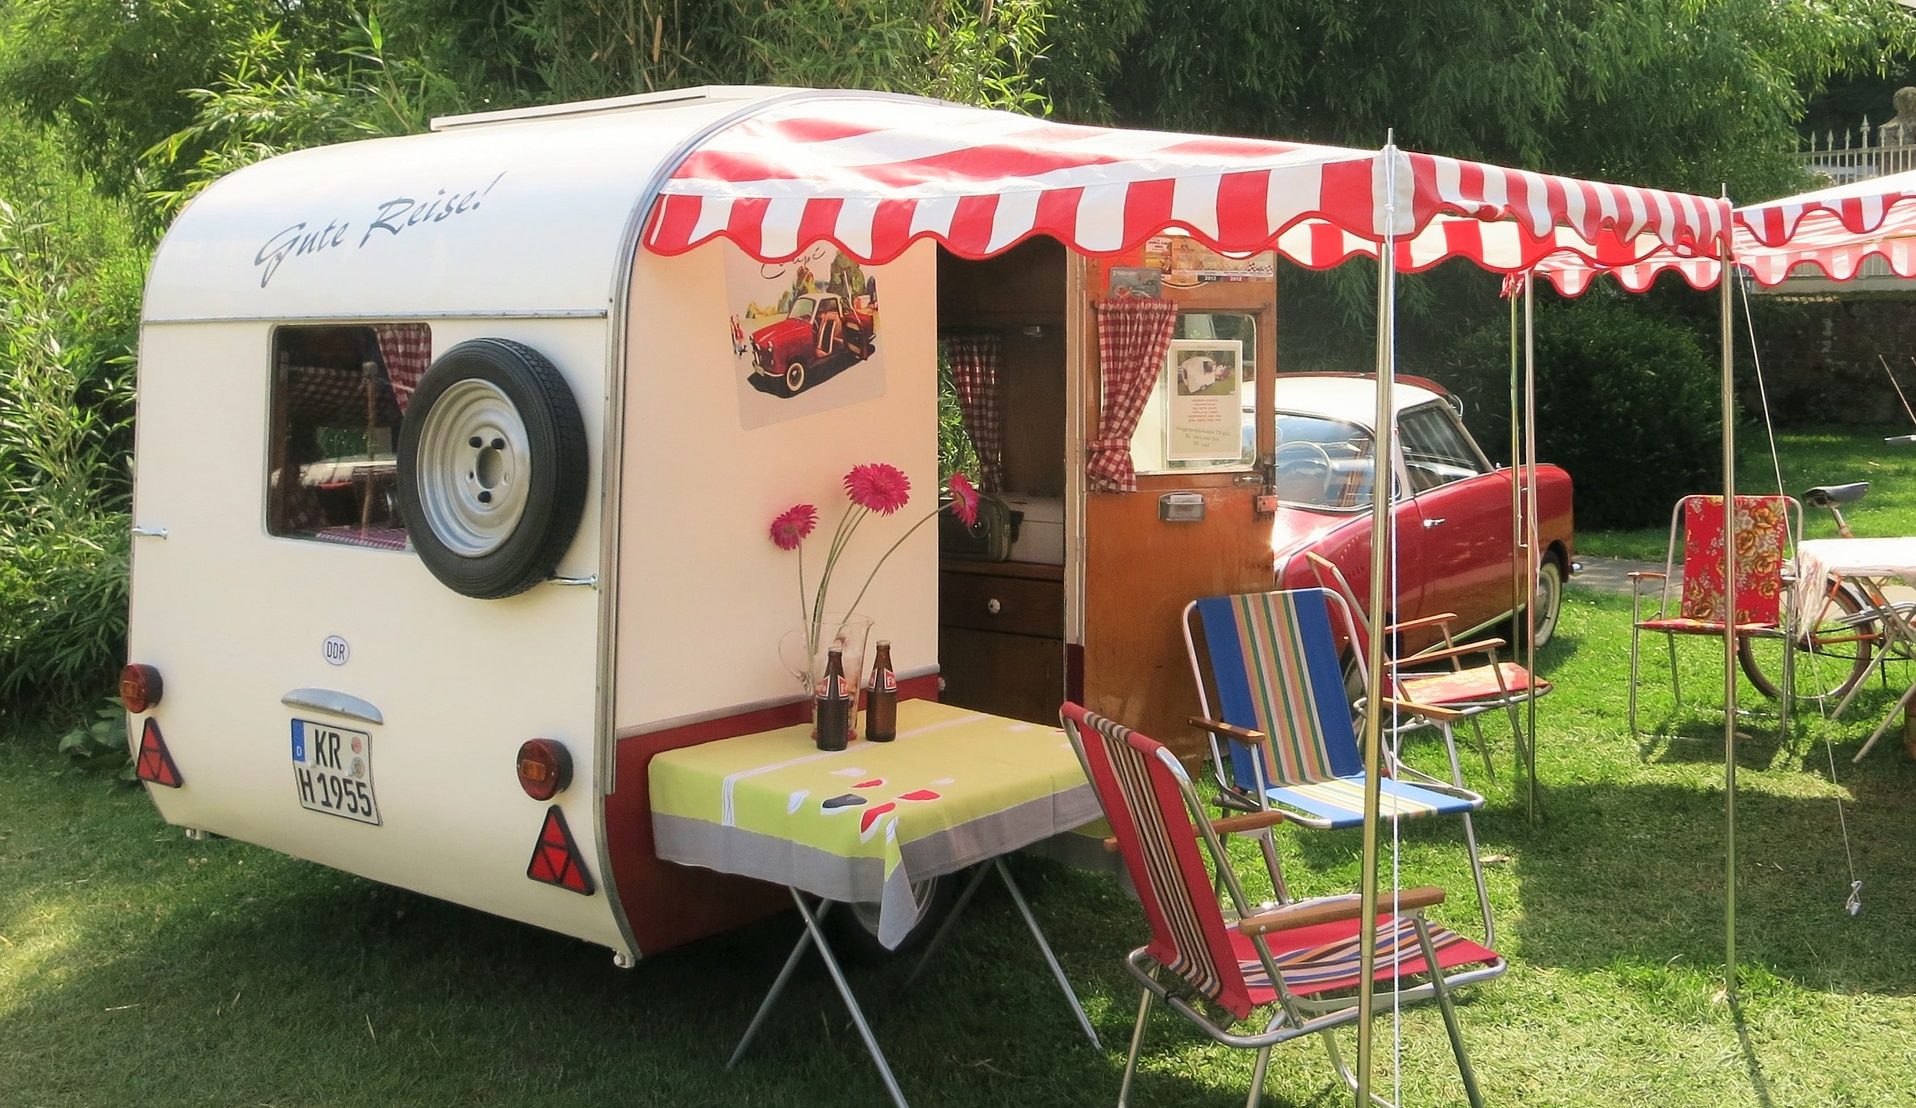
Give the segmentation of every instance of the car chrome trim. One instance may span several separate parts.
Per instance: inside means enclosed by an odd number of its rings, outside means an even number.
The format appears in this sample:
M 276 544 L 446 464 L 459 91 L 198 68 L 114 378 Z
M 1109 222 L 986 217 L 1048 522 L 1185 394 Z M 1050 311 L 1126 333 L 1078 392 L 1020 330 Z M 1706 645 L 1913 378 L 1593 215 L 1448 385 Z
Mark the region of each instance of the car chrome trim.
M 368 701 L 336 690 L 309 687 L 291 690 L 281 697 L 281 703 L 287 706 L 325 712 L 374 724 L 383 724 L 383 713 Z

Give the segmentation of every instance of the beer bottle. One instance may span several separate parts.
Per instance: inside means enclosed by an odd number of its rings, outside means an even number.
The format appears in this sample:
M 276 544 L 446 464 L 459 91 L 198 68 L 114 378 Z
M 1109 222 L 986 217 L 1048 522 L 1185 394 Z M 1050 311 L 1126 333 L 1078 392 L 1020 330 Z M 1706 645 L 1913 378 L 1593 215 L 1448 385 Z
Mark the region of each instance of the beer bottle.
M 898 688 L 896 675 L 893 669 L 889 640 L 880 640 L 876 645 L 875 661 L 868 686 L 866 699 L 867 739 L 873 742 L 889 742 L 896 738 Z
M 851 711 L 852 700 L 843 669 L 842 651 L 833 648 L 829 653 L 824 676 L 815 698 L 815 742 L 818 749 L 830 751 L 845 750 L 850 737 Z

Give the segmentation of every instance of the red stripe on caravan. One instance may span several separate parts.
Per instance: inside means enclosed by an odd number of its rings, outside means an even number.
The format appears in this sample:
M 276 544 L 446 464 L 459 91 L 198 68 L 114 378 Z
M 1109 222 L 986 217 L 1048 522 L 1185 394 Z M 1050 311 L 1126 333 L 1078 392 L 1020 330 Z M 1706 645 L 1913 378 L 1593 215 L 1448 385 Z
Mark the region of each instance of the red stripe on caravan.
M 1127 245 L 1137 243 L 1149 235 L 1165 229 L 1170 220 L 1174 193 L 1174 183 L 1170 180 L 1161 179 L 1135 182 L 1127 188 L 1124 202 L 1121 241 Z
M 1508 267 L 1495 265 L 1486 255 L 1482 223 L 1474 221 L 1453 221 L 1441 225 L 1444 238 L 1444 249 L 1442 258 L 1431 259 L 1424 263 L 1424 268 L 1453 257 L 1464 257 L 1484 267 L 1501 270 Z
M 1180 157 L 1231 158 L 1262 160 L 1307 148 L 1304 144 L 1268 140 L 1222 136 L 1193 136 L 1190 140 L 1173 143 L 1162 148 L 1162 154 Z
M 1000 143 L 992 143 L 959 149 L 906 161 L 881 162 L 858 167 L 855 172 L 865 180 L 892 190 L 927 185 L 950 191 L 991 191 L 1015 180 L 1093 167 L 1123 164 L 1127 159 L 1120 156 L 1076 150 L 1067 152 Z
M 1244 250 L 1261 249 L 1269 245 L 1272 230 L 1267 217 L 1267 203 L 1272 173 L 1268 170 L 1225 173 L 1220 179 L 1217 193 L 1216 218 L 1219 246 L 1228 250 Z
M 762 258 L 763 224 L 771 202 L 764 198 L 741 198 L 733 201 L 724 234 L 747 253 L 756 258 Z
M 761 134 L 769 141 L 775 140 L 797 143 L 826 142 L 881 132 L 884 128 L 850 121 L 841 116 L 805 116 L 800 117 L 752 119 L 741 125 L 735 130 L 756 137 Z
M 787 159 L 758 152 L 747 153 L 720 150 L 700 149 L 687 156 L 672 175 L 675 180 L 709 180 L 736 184 L 760 181 L 799 179 L 804 175 L 790 168 Z
M 845 202 L 839 197 L 809 199 L 804 206 L 798 226 L 795 245 L 802 248 L 824 239 L 836 237 L 838 220 Z
M 1374 158 L 1326 165 L 1321 169 L 1319 199 L 1316 212 L 1299 214 L 1320 214 L 1339 228 L 1369 239 L 1376 239 L 1378 232 L 1377 223 L 1381 215 L 1373 174 L 1375 163 Z M 1336 252 L 1343 252 L 1340 242 Z M 1312 263 L 1325 266 L 1331 262 Z
M 688 248 L 689 239 L 702 207 L 702 201 L 696 197 L 668 194 L 661 197 L 656 211 L 653 229 L 647 240 L 649 249 L 662 254 L 676 254 Z
M 909 241 L 917 204 L 916 200 L 884 200 L 878 202 L 874 215 L 871 232 L 871 258 L 863 260 L 876 264 L 891 260 L 904 250 Z
M 983 256 L 989 248 L 998 201 L 995 195 L 961 197 L 957 202 L 946 241 L 952 250 L 964 256 L 975 258 Z
M 1074 245 L 1078 242 L 1077 229 L 1079 206 L 1084 192 L 1081 188 L 1048 189 L 1039 196 L 1034 215 L 1034 230 Z
M 1348 248 L 1343 229 L 1329 223 L 1315 222 L 1309 225 L 1308 257 L 1293 259 L 1311 268 L 1324 269 L 1338 264 L 1347 256 Z

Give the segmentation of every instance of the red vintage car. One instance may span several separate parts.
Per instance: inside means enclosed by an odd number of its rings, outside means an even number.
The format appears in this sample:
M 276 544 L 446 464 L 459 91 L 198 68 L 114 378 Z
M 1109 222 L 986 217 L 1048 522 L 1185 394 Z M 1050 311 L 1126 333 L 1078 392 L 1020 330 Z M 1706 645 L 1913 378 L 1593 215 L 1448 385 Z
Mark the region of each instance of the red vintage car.
M 1396 623 L 1446 611 L 1458 617 L 1452 629 L 1457 635 L 1495 627 L 1510 619 L 1513 611 L 1513 482 L 1525 471 L 1492 465 L 1464 427 L 1449 393 L 1426 379 L 1399 376 L 1393 394 L 1398 436 L 1391 464 L 1397 558 L 1394 606 L 1386 614 Z M 1375 484 L 1375 392 L 1370 374 L 1283 374 L 1277 378 L 1276 488 L 1280 501 L 1273 536 L 1277 580 L 1283 588 L 1313 587 L 1318 582 L 1302 552 L 1311 550 L 1337 564 L 1361 597 L 1369 597 L 1372 495 Z M 1573 552 L 1572 483 L 1568 474 L 1554 465 L 1537 467 L 1541 557 L 1529 556 L 1523 572 L 1532 582 L 1539 646 L 1553 635 Z M 1435 630 L 1406 633 L 1402 647 L 1416 649 L 1435 641 Z
M 876 311 L 866 295 L 849 300 L 835 292 L 820 291 L 794 298 L 785 318 L 754 331 L 751 337 L 755 377 L 782 386 L 784 396 L 794 395 L 871 356 L 875 345 Z

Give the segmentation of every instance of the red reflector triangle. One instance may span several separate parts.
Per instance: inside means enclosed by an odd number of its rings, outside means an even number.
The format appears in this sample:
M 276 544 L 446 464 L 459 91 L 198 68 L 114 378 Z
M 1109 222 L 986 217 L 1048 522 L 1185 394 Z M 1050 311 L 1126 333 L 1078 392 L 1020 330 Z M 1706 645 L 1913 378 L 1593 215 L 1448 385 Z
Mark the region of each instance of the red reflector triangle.
M 589 897 L 595 892 L 595 885 L 585 865 L 560 808 L 555 805 L 549 808 L 527 870 L 527 876 L 533 880 L 554 885 Z
M 144 723 L 139 751 L 136 763 L 136 776 L 141 780 L 171 788 L 180 788 L 183 781 L 178 769 L 166 747 L 156 720 L 148 717 Z

